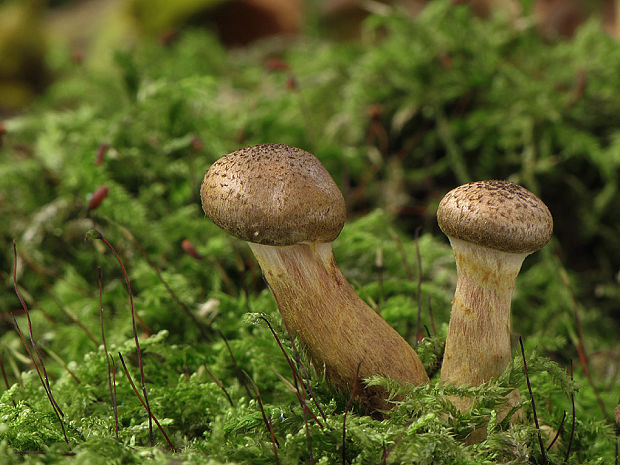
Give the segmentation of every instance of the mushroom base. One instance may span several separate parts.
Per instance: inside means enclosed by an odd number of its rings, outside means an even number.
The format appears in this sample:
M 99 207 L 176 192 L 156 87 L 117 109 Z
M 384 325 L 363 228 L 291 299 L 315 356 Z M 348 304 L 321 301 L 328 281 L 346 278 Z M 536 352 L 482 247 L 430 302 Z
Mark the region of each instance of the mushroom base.
M 382 375 L 399 381 L 417 384 L 428 382 L 428 377 L 417 355 L 409 344 L 386 322 L 359 297 L 337 267 L 330 243 L 303 244 L 279 247 L 249 243 L 268 282 L 286 326 L 304 345 L 316 368 L 325 370 L 327 379 L 338 388 L 350 392 L 356 380 L 356 372 L 359 364 L 359 377 L 363 379 L 375 375 Z M 370 390 L 359 384 L 360 396 L 366 405 L 372 408 L 384 408 L 384 393 Z

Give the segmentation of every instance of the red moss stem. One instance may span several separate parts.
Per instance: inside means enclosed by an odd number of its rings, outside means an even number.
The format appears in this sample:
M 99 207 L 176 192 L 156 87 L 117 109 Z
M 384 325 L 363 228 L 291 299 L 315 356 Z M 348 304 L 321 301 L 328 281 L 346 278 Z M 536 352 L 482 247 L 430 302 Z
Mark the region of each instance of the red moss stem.
M 171 450 L 175 453 L 176 449 L 168 436 L 162 426 L 152 412 L 145 399 L 141 397 L 139 392 L 136 387 L 127 368 L 124 360 L 120 351 L 118 354 L 122 364 L 123 369 L 134 392 L 144 407 L 148 411 L 149 419 L 153 420 L 165 438 Z M 153 443 L 152 431 L 149 431 L 150 435 L 151 442 Z M 150 421 L 149 424 L 150 427 Z
M 124 265 L 119 255 L 116 250 L 99 231 L 94 230 L 94 237 L 102 241 L 113 254 L 118 263 L 121 268 L 126 284 L 128 290 L 133 333 L 135 342 L 141 381 L 141 385 L 144 397 L 145 407 L 149 415 L 149 434 L 151 445 L 154 445 L 152 421 L 152 417 L 146 389 L 142 356 L 136 325 L 136 315 L 133 303 L 133 295 L 129 278 Z

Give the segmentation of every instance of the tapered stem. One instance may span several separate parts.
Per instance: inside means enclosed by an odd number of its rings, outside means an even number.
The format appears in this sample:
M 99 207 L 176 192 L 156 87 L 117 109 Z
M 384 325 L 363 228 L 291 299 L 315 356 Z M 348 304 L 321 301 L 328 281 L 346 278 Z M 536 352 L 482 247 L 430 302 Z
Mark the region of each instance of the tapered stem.
M 510 326 L 510 305 L 516 277 L 527 254 L 508 253 L 479 246 L 454 238 L 450 238 L 457 266 L 457 284 L 453 301 L 445 352 L 441 372 L 441 381 L 462 386 L 475 386 L 486 382 L 502 373 L 508 365 L 511 359 Z M 459 408 L 467 408 L 471 402 L 466 398 L 455 402 Z
M 418 384 L 428 381 L 428 377 L 417 355 L 409 344 L 386 322 L 359 297 L 338 269 L 329 243 L 318 243 L 276 247 L 249 243 L 273 292 L 283 319 L 287 326 L 306 348 L 317 369 L 324 369 L 328 379 L 337 387 L 350 391 L 354 384 L 358 365 L 361 360 L 360 377 L 365 378 L 374 375 L 383 375 L 396 380 Z M 368 405 L 381 405 L 380 394 L 367 391 L 361 396 Z

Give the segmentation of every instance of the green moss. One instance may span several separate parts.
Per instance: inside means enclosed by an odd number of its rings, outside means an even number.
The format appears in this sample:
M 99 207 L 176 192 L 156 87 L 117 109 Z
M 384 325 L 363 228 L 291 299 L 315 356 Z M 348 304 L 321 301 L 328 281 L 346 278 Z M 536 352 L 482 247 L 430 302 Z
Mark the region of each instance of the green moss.
M 348 395 L 333 391 L 296 343 L 295 351 L 248 247 L 204 219 L 197 194 L 203 171 L 223 153 L 254 143 L 283 142 L 313 151 L 323 161 L 345 193 L 351 218 L 334 244 L 335 259 L 361 296 L 414 345 L 419 311 L 422 337 L 416 348 L 432 378 L 428 386 L 409 387 L 378 378 L 367 381 L 393 391 L 394 407 L 380 422 L 354 403 L 346 418 L 345 463 L 390 463 L 538 463 L 542 461 L 520 354 L 502 376 L 485 386 L 464 389 L 439 384 L 438 375 L 455 283 L 455 266 L 448 243 L 435 225 L 434 212 L 441 195 L 463 180 L 506 177 L 536 191 L 552 209 L 556 224 L 555 239 L 542 251 L 527 259 L 518 280 L 513 303 L 513 333 L 523 336 L 538 417 L 555 430 L 567 414 L 555 449 L 548 452 L 550 463 L 562 463 L 571 438 L 573 394 L 577 419 L 568 464 L 613 463 L 616 437 L 578 360 L 581 329 L 595 386 L 608 413 L 618 401 L 617 276 L 619 257 L 618 134 L 620 54 L 616 44 L 589 23 L 570 42 L 544 44 L 533 30 L 516 31 L 498 19 L 482 21 L 449 1 L 436 1 L 415 22 L 397 12 L 369 17 L 361 42 L 346 44 L 302 37 L 281 48 L 265 42 L 243 50 L 227 51 L 205 31 L 187 30 L 168 47 L 148 42 L 116 55 L 109 69 L 81 68 L 56 50 L 58 80 L 27 113 L 7 120 L 0 153 L 0 267 L 5 285 L 0 295 L 0 354 L 11 387 L 0 389 L 0 455 L 11 463 L 274 463 L 273 445 L 250 380 L 255 384 L 279 445 L 280 463 L 342 463 L 342 434 Z M 117 248 L 130 277 L 135 309 L 145 326 L 138 325 L 149 404 L 176 448 L 173 453 L 157 428 L 150 445 L 147 414 L 122 371 L 119 351 L 141 393 L 126 283 L 116 260 L 100 240 L 83 240 L 94 227 Z M 11 323 L 12 312 L 28 338 L 28 325 L 12 286 L 12 239 L 20 255 L 16 276 L 31 313 L 33 336 L 44 357 L 52 391 L 62 411 L 67 440 Z M 306 399 L 312 414 L 303 415 L 289 365 L 263 318 L 271 323 L 290 358 L 299 356 L 318 405 Z M 119 423 L 118 442 L 99 322 L 98 267 L 102 273 L 103 320 L 108 352 L 114 360 Z M 513 388 L 520 389 L 525 420 L 513 425 L 497 419 L 493 410 Z M 266 61 L 275 55 L 287 61 L 299 87 L 287 89 L 288 72 L 267 70 Z M 471 412 L 459 413 L 445 399 L 445 395 L 471 396 L 477 401 Z M 104 183 L 110 191 L 97 210 L 88 211 L 89 196 Z M 487 428 L 487 440 L 471 446 L 464 439 L 480 424 Z M 183 240 L 189 240 L 203 259 L 184 253 Z M 102 144 L 109 146 L 101 164 L 94 163 Z M 368 109 L 378 103 L 380 112 L 373 118 Z M 574 383 L 567 373 L 574 360 Z

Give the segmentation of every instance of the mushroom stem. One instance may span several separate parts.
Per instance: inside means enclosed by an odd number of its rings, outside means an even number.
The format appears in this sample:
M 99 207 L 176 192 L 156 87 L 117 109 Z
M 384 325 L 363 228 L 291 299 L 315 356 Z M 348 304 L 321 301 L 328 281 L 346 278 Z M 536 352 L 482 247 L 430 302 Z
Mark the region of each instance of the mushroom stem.
M 527 253 L 512 253 L 491 249 L 451 237 L 450 241 L 453 249 L 457 267 L 457 283 L 452 305 L 449 327 L 440 379 L 444 382 L 459 385 L 480 385 L 501 374 L 507 367 L 511 359 L 510 326 L 510 310 L 512 294 L 517 276 Z M 455 403 L 461 409 L 467 408 L 471 403 L 471 399 L 457 399 Z
M 249 243 L 269 284 L 283 319 L 289 329 L 308 350 L 310 358 L 318 369 L 324 369 L 328 380 L 338 388 L 350 391 L 355 383 L 357 366 L 361 362 L 359 377 L 364 378 L 374 375 L 382 375 L 398 381 L 420 384 L 428 381 L 428 377 L 417 355 L 412 348 L 397 332 L 359 297 L 337 267 L 330 243 L 313 242 L 286 246 L 275 246 Z M 360 396 L 363 402 L 372 409 L 384 407 L 384 393 L 366 388 Z
M 510 307 L 515 281 L 525 257 L 544 246 L 552 238 L 553 220 L 548 209 L 540 199 L 521 186 L 502 180 L 475 181 L 458 187 L 445 194 L 438 207 L 437 214 L 438 225 L 450 240 L 457 265 L 457 285 L 453 301 L 448 333 L 440 377 L 442 381 L 460 386 L 480 385 L 501 374 L 510 363 L 511 355 L 510 332 Z M 508 396 L 506 402 L 498 407 L 497 412 L 500 421 L 519 401 L 519 391 L 515 389 Z M 450 399 L 460 411 L 471 407 L 472 398 L 454 398 Z M 487 434 L 484 428 L 478 428 L 468 438 L 468 442 L 477 442 Z M 521 415 L 518 411 L 514 419 Z

